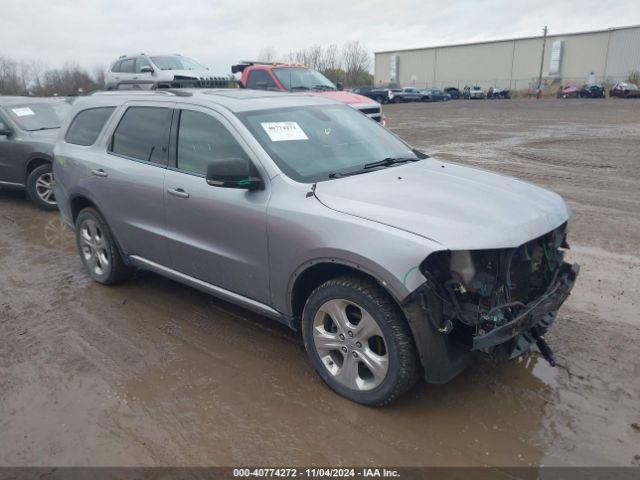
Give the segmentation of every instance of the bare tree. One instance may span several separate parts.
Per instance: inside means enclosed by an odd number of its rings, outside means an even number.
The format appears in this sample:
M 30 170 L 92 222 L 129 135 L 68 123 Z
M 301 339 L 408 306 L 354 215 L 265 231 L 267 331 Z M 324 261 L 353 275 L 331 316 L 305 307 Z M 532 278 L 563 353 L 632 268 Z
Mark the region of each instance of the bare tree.
M 276 61 L 276 58 L 277 54 L 274 48 L 270 46 L 266 46 L 268 47 L 263 48 L 258 55 L 257 61 L 258 59 L 258 61 L 271 63 Z
M 20 77 L 19 64 L 11 58 L 3 56 L 0 56 L 0 93 L 12 95 L 24 93 L 24 83 Z
M 104 66 L 96 65 L 93 71 L 93 79 L 98 89 L 104 89 L 106 86 L 106 70 Z
M 342 64 L 345 71 L 345 83 L 352 86 L 362 84 L 363 80 L 368 79 L 372 75 L 368 72 L 371 64 L 371 58 L 365 47 L 358 41 L 352 41 L 344 44 L 342 48 Z

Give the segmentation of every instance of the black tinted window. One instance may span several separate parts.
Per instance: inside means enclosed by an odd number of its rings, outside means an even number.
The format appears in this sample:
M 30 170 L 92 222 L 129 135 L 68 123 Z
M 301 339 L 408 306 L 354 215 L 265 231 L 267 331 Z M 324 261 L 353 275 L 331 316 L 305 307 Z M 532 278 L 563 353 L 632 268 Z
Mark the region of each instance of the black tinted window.
M 243 149 L 228 130 L 218 121 L 212 117 L 202 113 L 185 110 L 181 112 L 177 144 L 177 168 L 199 174 L 205 175 L 209 164 L 221 159 L 238 158 L 249 160 Z
M 92 145 L 96 140 L 110 116 L 116 107 L 101 107 L 84 110 L 78 113 L 74 119 L 66 132 L 65 141 L 69 143 L 86 146 Z
M 167 108 L 153 107 L 130 107 L 123 116 L 113 135 L 111 149 L 115 153 L 141 160 L 166 165 L 167 159 L 168 128 L 171 122 L 172 110 Z
M 278 89 L 275 83 L 269 74 L 269 73 L 263 70 L 255 70 L 249 73 L 247 84 L 247 88 L 256 89 Z
M 134 73 L 135 69 L 135 59 L 126 59 L 128 60 L 123 60 L 120 65 L 120 72 L 129 73 Z

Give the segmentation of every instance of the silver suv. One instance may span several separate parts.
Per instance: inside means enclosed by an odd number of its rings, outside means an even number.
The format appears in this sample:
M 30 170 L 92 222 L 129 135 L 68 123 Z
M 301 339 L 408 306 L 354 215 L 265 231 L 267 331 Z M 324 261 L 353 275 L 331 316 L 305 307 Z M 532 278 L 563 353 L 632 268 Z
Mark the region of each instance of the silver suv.
M 543 337 L 572 288 L 579 267 L 563 262 L 569 209 L 558 195 L 518 180 L 429 158 L 353 108 L 325 98 L 260 91 L 230 90 L 183 90 L 133 93 L 107 92 L 78 100 L 55 148 L 56 195 L 63 218 L 75 229 L 80 257 L 90 276 L 99 283 L 112 284 L 126 279 L 134 268 L 151 270 L 300 329 L 308 355 L 319 375 L 336 392 L 362 404 L 383 405 L 404 393 L 421 376 L 431 383 L 446 383 L 474 359 L 477 353 L 512 358 L 524 353 L 536 342 L 550 362 L 554 359 Z
M 141 54 L 123 55 L 110 65 L 106 79 L 106 90 L 146 90 L 158 88 L 170 88 L 191 87 L 196 88 L 220 86 L 228 80 L 212 76 L 208 69 L 192 59 L 176 54 L 149 55 L 142 53 Z

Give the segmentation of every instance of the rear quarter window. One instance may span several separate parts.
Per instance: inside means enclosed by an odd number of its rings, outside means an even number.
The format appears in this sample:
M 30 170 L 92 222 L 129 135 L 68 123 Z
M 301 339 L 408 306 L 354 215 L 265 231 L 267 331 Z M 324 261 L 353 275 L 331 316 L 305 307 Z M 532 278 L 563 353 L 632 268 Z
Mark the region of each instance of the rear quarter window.
M 98 107 L 81 111 L 76 116 L 70 125 L 65 136 L 65 140 L 67 143 L 85 146 L 93 145 L 103 128 L 115 109 L 115 107 Z

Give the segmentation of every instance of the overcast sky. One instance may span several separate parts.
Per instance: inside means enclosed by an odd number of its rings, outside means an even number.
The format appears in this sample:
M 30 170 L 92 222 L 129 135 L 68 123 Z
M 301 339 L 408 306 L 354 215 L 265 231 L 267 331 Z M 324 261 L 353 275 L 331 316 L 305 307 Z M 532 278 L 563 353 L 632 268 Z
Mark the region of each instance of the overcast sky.
M 60 65 L 66 61 L 74 61 L 91 70 L 97 65 L 106 66 L 122 53 L 180 53 L 193 58 L 210 67 L 215 74 L 228 74 L 231 64 L 239 60 L 255 58 L 264 47 L 272 47 L 280 56 L 308 46 L 359 40 L 372 52 L 376 51 L 535 35 L 548 23 L 552 34 L 640 24 L 640 0 L 607 0 L 465 1 L 388 0 L 384 1 L 282 0 L 185 0 L 166 2 L 159 0 L 0 0 L 0 54 L 19 60 L 39 60 L 52 67 Z

